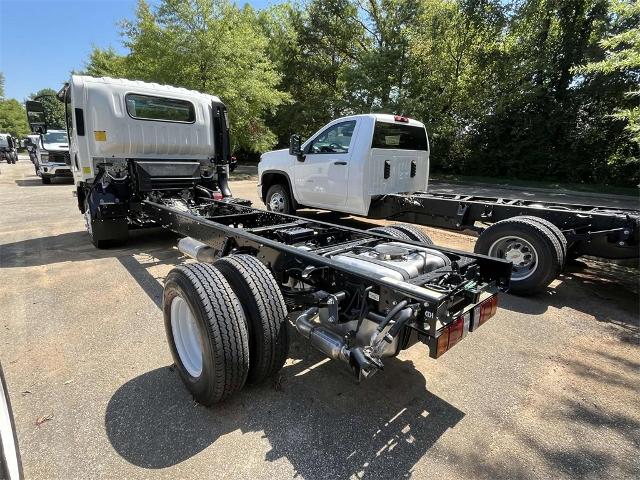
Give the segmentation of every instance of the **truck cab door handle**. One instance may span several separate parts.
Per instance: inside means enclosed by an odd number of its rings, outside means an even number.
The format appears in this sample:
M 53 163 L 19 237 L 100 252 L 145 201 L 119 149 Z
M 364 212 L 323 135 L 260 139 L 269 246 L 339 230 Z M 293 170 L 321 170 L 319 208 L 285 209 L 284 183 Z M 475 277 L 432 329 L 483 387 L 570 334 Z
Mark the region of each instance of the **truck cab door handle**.
M 345 161 L 338 161 L 334 162 L 334 165 L 347 165 L 347 162 Z

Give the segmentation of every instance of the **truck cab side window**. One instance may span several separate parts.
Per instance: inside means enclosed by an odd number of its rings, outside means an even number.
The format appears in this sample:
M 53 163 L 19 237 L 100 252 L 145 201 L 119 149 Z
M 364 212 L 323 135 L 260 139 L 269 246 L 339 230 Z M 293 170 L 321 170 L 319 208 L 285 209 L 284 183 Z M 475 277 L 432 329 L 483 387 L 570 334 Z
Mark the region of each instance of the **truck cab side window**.
M 328 128 L 322 132 L 314 139 L 310 143 L 306 150 L 308 154 L 329 153 L 348 153 L 356 122 L 356 120 L 339 123 Z

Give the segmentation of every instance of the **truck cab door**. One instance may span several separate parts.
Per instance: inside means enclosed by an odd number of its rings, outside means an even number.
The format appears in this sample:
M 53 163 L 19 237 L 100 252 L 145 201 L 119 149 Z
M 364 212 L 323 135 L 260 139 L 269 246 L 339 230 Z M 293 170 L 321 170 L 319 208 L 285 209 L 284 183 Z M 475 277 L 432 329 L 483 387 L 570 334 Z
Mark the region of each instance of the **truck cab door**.
M 305 205 L 323 207 L 342 206 L 346 204 L 349 191 L 348 185 L 349 177 L 349 163 L 351 156 L 351 145 L 356 125 L 356 120 L 349 120 L 329 126 L 307 142 L 303 150 L 303 154 L 296 159 L 294 170 L 295 184 L 298 203 Z

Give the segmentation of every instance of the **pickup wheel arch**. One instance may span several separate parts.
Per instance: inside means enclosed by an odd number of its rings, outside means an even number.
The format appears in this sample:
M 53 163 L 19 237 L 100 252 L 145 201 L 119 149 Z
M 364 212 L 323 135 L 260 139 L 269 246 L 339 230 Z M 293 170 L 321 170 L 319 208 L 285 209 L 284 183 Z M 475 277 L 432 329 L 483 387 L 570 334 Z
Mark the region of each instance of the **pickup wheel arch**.
M 294 195 L 293 186 L 289 176 L 287 173 L 281 170 L 267 170 L 262 173 L 260 180 L 261 190 L 261 199 L 266 206 L 266 199 L 267 193 L 270 187 L 276 184 L 282 184 L 288 188 L 292 205 L 294 210 L 300 208 L 301 206 L 296 200 Z

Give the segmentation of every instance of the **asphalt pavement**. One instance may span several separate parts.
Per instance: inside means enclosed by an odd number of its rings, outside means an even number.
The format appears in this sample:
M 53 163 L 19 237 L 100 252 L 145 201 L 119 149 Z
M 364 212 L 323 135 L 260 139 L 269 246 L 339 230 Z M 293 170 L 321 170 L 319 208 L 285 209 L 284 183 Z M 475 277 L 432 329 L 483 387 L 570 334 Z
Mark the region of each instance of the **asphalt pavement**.
M 294 335 L 290 357 L 278 378 L 261 387 L 248 387 L 228 402 L 208 409 L 194 403 L 173 369 L 160 310 L 163 279 L 172 267 L 188 260 L 175 249 L 176 235 L 157 230 L 135 232 L 126 246 L 97 251 L 89 241 L 69 183 L 41 184 L 27 159 L 15 165 L 0 164 L 0 355 L 11 395 L 26 479 L 74 478 L 223 478 L 274 479 L 299 477 L 313 479 L 386 478 L 640 478 L 640 361 L 638 313 L 638 270 L 591 260 L 573 265 L 543 293 L 530 299 L 502 294 L 497 315 L 437 361 L 428 358 L 424 347 L 417 345 L 388 362 L 383 371 L 358 386 L 341 364 L 327 360 Z M 436 243 L 471 251 L 473 237 L 427 228 Z M 258 202 L 254 180 L 244 180 L 231 183 L 233 194 Z M 302 215 L 369 227 L 369 221 L 306 210 Z

